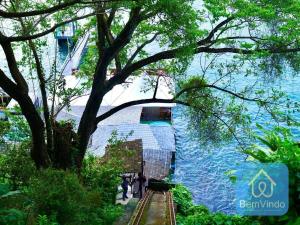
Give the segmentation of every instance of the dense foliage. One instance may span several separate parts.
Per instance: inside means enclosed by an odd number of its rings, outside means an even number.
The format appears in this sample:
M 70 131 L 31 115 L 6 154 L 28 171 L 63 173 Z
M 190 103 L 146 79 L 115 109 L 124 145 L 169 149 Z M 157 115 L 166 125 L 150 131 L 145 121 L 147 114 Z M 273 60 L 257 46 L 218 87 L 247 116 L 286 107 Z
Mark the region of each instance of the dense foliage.
M 290 130 L 286 128 L 280 127 L 275 128 L 272 130 L 266 130 L 261 127 L 259 128 L 264 132 L 264 136 L 257 136 L 258 139 L 264 146 L 255 145 L 245 151 L 245 153 L 249 155 L 249 160 L 252 159 L 257 160 L 263 163 L 272 163 L 277 162 L 284 163 L 288 167 L 289 173 L 289 210 L 287 214 L 281 217 L 268 217 L 262 218 L 263 222 L 269 224 L 300 224 L 300 157 L 300 148 L 299 144 L 294 138 Z
M 231 225 L 229 224 L 236 225 L 259 225 L 260 223 L 250 218 L 243 217 L 230 215 L 226 215 L 222 213 L 213 213 L 209 211 L 206 207 L 201 205 L 197 206 L 193 204 L 192 197 L 191 193 L 185 187 L 181 185 L 177 185 L 172 191 L 174 200 L 177 205 L 178 209 L 177 214 L 177 221 L 179 225 Z
M 6 225 L 17 224 L 26 224 L 53 225 L 60 224 L 77 225 L 81 224 L 110 225 L 122 214 L 122 207 L 115 205 L 115 201 L 117 192 L 117 186 L 120 182 L 120 175 L 122 171 L 122 164 L 116 163 L 117 159 L 113 157 L 109 160 L 105 162 L 99 158 L 92 156 L 87 157 L 84 162 L 81 176 L 72 171 L 66 171 L 54 169 L 40 170 L 36 169 L 30 155 L 30 149 L 28 145 L 20 144 L 6 150 L 0 154 L 0 224 Z M 117 150 L 117 144 L 111 143 Z

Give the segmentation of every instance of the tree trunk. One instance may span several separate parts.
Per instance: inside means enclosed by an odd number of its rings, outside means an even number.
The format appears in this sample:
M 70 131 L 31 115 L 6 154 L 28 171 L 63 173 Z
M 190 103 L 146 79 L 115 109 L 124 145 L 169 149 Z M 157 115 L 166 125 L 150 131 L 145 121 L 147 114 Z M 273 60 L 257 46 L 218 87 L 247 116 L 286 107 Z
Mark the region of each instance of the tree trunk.
M 45 140 L 45 130 L 44 123 L 39 114 L 35 108 L 33 103 L 28 95 L 22 95 L 21 97 L 17 99 L 18 102 L 21 108 L 23 114 L 28 122 L 29 125 L 31 130 L 32 136 L 32 143 L 31 156 L 35 163 L 38 169 L 39 168 L 44 168 L 49 166 L 50 165 L 50 161 L 49 156 L 47 152 L 47 148 Z
M 106 80 L 107 68 L 109 64 L 112 59 L 111 53 L 104 50 L 103 54 L 102 54 L 97 66 L 94 77 L 93 85 L 92 86 L 92 90 L 84 111 L 80 121 L 77 134 L 78 136 L 76 147 L 78 150 L 78 154 L 76 158 L 76 163 L 78 172 L 80 172 L 82 164 L 86 151 L 90 137 L 95 130 L 97 126 L 96 119 L 98 112 L 104 96 L 108 91 L 105 80 Z
M 77 165 L 75 165 L 75 161 L 77 153 L 76 148 L 74 148 L 76 138 L 76 134 L 73 130 L 73 126 L 71 123 L 61 124 L 57 123 L 59 122 L 55 122 L 53 128 L 53 132 L 54 142 L 52 160 L 52 165 L 53 167 L 66 170 L 67 169 L 73 168 Z
M 48 153 L 51 159 L 52 154 L 53 138 L 52 130 L 52 126 L 51 122 L 47 96 L 46 87 L 45 75 L 43 71 L 41 62 L 38 55 L 34 42 L 31 40 L 29 40 L 29 44 L 30 48 L 32 51 L 36 64 L 36 68 L 39 81 L 43 107 L 44 119 L 46 128 L 47 146 Z
M 96 95 L 91 95 L 82 116 L 78 130 L 78 138 L 77 142 L 78 154 L 76 158 L 76 162 L 77 168 L 80 171 L 86 150 L 87 149 L 90 137 L 95 130 L 97 125 L 96 124 L 96 117 L 100 107 L 103 97 L 103 96 L 95 94 Z

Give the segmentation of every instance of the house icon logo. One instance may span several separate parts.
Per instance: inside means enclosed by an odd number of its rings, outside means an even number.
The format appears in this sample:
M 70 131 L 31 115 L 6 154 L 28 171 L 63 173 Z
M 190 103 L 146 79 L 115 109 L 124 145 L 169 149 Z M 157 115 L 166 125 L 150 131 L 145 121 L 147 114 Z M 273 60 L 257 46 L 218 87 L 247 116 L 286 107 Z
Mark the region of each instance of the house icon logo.
M 253 197 L 258 198 L 263 197 L 267 198 L 271 198 L 273 196 L 274 188 L 276 185 L 276 183 L 274 181 L 268 174 L 264 169 L 260 169 L 259 171 L 248 184 L 251 188 L 251 192 Z
M 288 177 L 289 175 L 288 168 L 285 164 L 279 163 L 263 163 L 250 161 L 252 162 L 246 162 L 239 164 L 236 168 L 236 200 L 235 198 L 237 214 L 248 216 L 282 216 L 288 212 L 289 204 L 289 181 Z

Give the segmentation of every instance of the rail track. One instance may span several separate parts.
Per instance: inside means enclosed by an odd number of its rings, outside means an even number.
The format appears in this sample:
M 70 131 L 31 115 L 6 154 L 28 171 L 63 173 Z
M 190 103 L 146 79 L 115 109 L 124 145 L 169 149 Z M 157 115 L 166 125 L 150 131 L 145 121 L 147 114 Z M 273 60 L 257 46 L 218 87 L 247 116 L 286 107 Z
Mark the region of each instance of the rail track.
M 176 225 L 176 220 L 174 207 L 172 195 L 170 191 L 162 192 L 156 192 L 148 189 L 143 199 L 139 203 L 128 225 L 144 225 L 148 224 L 171 225 Z
M 168 191 L 167 193 L 166 191 L 167 200 L 168 208 L 167 206 L 168 214 L 168 220 L 170 225 L 176 225 L 176 217 L 174 204 L 173 199 L 172 193 Z

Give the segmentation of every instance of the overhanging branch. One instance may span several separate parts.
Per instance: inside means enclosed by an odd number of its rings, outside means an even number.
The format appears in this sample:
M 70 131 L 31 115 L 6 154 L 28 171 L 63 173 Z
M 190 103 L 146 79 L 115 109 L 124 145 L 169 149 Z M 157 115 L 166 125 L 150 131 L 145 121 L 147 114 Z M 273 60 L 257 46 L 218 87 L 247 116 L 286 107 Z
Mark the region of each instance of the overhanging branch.
M 127 102 L 118 106 L 117 106 L 114 108 L 101 115 L 96 118 L 96 124 L 97 124 L 107 118 L 119 111 L 128 107 L 137 105 L 153 103 L 171 103 L 169 104 L 175 103 L 182 104 L 181 101 L 179 101 L 172 99 L 156 99 L 150 98 L 152 99 L 145 99 L 133 101 Z
M 75 0 L 71 0 L 69 1 L 65 1 L 64 3 L 60 3 L 54 6 L 48 8 L 37 10 L 28 11 L 24 12 L 9 12 L 2 10 L 0 10 L 0 17 L 5 18 L 15 18 L 30 17 L 47 14 L 56 12 L 63 9 L 80 4 L 90 4 L 101 3 L 117 1 L 118 0 L 99 0 L 93 1 Z
M 169 104 L 175 103 L 182 104 L 187 106 L 191 106 L 191 105 L 179 99 L 180 96 L 189 91 L 202 88 L 212 88 L 226 93 L 234 96 L 238 98 L 246 101 L 259 102 L 266 104 L 268 104 L 271 102 L 267 102 L 257 98 L 249 98 L 229 90 L 213 85 L 203 85 L 201 86 L 195 86 L 186 88 L 177 93 L 173 99 L 159 99 L 155 98 L 155 93 L 153 98 L 149 99 L 143 99 L 134 101 L 130 101 L 126 103 L 120 105 L 97 117 L 96 120 L 96 124 L 109 117 L 115 113 L 119 111 L 128 107 L 137 105 L 153 103 L 171 103 Z
M 4 37 L 5 41 L 13 42 L 17 42 L 31 40 L 39 38 L 44 36 L 53 32 L 58 28 L 68 23 L 84 19 L 89 17 L 95 15 L 95 13 L 91 13 L 83 16 L 73 18 L 57 24 L 55 25 L 49 29 L 39 33 L 31 35 L 25 36 L 26 35 L 15 37 Z
M 0 17 L 7 18 L 18 18 L 34 16 L 46 14 L 55 12 L 62 9 L 72 6 L 81 2 L 84 2 L 81 0 L 72 0 L 64 3 L 61 3 L 52 7 L 50 7 L 46 9 L 29 11 L 27 12 L 7 12 L 3 10 L 0 10 Z

